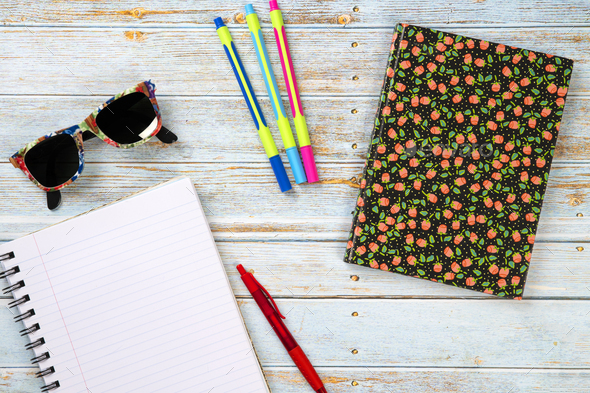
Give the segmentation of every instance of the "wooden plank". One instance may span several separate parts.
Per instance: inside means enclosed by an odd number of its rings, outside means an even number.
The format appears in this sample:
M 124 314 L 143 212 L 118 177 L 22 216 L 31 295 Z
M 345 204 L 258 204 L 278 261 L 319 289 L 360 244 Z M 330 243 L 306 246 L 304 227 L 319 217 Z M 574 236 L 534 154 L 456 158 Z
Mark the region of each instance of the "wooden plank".
M 245 102 L 233 97 L 164 97 L 158 100 L 165 125 L 179 136 L 179 141 L 171 145 L 165 145 L 154 138 L 154 142 L 135 149 L 116 149 L 96 139 L 85 142 L 85 162 L 140 162 L 153 161 L 168 162 L 174 161 L 193 162 L 268 162 Z M 362 156 L 366 154 L 377 98 L 328 98 L 312 97 L 305 102 L 305 112 L 317 162 L 351 161 L 362 162 Z M 9 157 L 29 142 L 45 134 L 80 122 L 109 97 L 24 97 L 0 97 L 0 129 L 14 129 L 19 131 L 6 134 L 0 147 L 0 160 Z M 262 101 L 262 109 L 267 116 L 276 143 L 284 156 L 284 146 L 274 119 L 270 101 L 265 97 Z M 574 128 L 583 127 L 581 123 L 590 122 L 581 115 Z M 231 116 L 227 116 L 228 107 L 233 107 Z M 357 109 L 360 113 L 352 114 L 351 109 Z M 16 106 L 20 107 L 18 111 L 12 110 Z M 289 105 L 287 97 L 284 104 Z
M 248 293 L 244 287 L 235 268 L 238 263 L 242 263 L 257 273 L 258 278 L 275 297 L 316 298 L 339 297 L 360 298 L 479 298 L 490 299 L 490 296 L 475 292 L 396 274 L 386 273 L 380 271 L 343 263 L 342 259 L 345 246 L 343 242 L 243 242 L 217 241 L 218 247 L 236 296 L 247 297 Z M 578 243 L 538 243 L 533 252 L 532 266 L 528 279 L 524 299 L 541 298 L 590 298 L 590 291 L 588 284 L 590 274 L 586 254 L 577 250 Z M 7 286 L 6 281 L 0 279 L 0 288 Z
M 557 0 L 536 1 L 532 4 L 526 1 L 505 0 L 492 2 L 463 0 L 455 0 L 450 4 L 421 0 L 410 3 L 400 0 L 377 0 L 341 1 L 331 0 L 319 2 L 312 0 L 284 0 L 279 2 L 284 12 L 286 24 L 312 24 L 335 25 L 346 23 L 350 27 L 391 25 L 394 20 L 420 24 L 474 24 L 515 25 L 549 23 L 561 24 L 565 21 L 572 23 L 584 23 L 588 21 L 584 14 L 589 10 L 585 0 L 569 0 L 567 8 Z M 3 23 L 9 25 L 30 24 L 95 25 L 148 25 L 183 26 L 210 25 L 214 17 L 222 16 L 227 23 L 244 24 L 243 7 L 231 2 L 203 1 L 193 4 L 177 0 L 157 0 L 142 1 L 140 6 L 135 2 L 129 0 L 101 3 L 91 0 L 71 2 L 59 2 L 49 7 L 34 1 L 12 1 L 4 1 L 0 8 Z M 263 23 L 269 23 L 267 0 L 252 0 L 253 4 Z
M 489 369 L 482 368 L 478 369 L 388 368 L 371 368 L 357 367 L 345 368 L 317 367 L 318 373 L 328 391 L 334 393 L 350 392 L 353 385 L 356 393 L 390 392 L 445 392 L 468 393 L 483 391 L 502 392 L 512 388 L 512 393 L 527 393 L 533 391 L 541 393 L 586 393 L 590 388 L 590 374 L 587 370 Z M 273 392 L 296 393 L 308 393 L 310 389 L 300 372 L 293 367 L 264 367 L 265 375 Z M 16 368 L 2 368 L 0 372 L 0 387 L 11 393 L 25 393 L 36 392 L 42 383 L 33 375 L 38 369 Z
M 46 209 L 45 194 L 31 183 L 20 170 L 14 168 L 9 164 L 0 164 L 0 186 L 4 191 L 0 203 L 0 240 L 9 240 L 46 226 L 49 221 L 63 219 L 99 206 L 179 175 L 188 175 L 195 184 L 207 215 L 213 219 L 214 231 L 251 233 L 261 229 L 265 234 L 258 238 L 277 238 L 276 231 L 301 233 L 306 231 L 306 227 L 297 226 L 309 219 L 313 226 L 322 225 L 321 220 L 327 220 L 328 240 L 334 240 L 333 229 L 344 235 L 350 227 L 351 212 L 358 193 L 356 181 L 362 171 L 362 164 L 320 164 L 318 168 L 321 182 L 296 186 L 292 191 L 279 195 L 278 187 L 270 166 L 266 163 L 203 163 L 187 164 L 165 163 L 137 163 L 133 164 L 91 163 L 85 166 L 83 176 L 63 191 L 63 204 L 55 213 Z M 576 223 L 585 223 L 576 214 L 590 215 L 586 202 L 590 196 L 590 164 L 579 164 L 558 163 L 553 166 L 545 199 L 541 221 L 556 218 L 568 218 L 572 220 L 548 221 L 541 234 L 547 240 L 564 238 L 564 234 L 582 234 L 581 238 L 587 238 L 583 227 L 576 228 Z M 273 196 L 273 204 L 261 204 L 256 202 L 268 200 L 269 196 Z M 554 229 L 554 224 L 565 225 Z M 254 222 L 248 222 L 248 218 L 255 218 Z M 322 236 L 310 235 L 316 239 Z
M 345 242 L 348 238 L 351 221 L 351 217 L 267 217 L 257 218 L 253 216 L 227 217 L 216 217 L 207 212 L 209 223 L 216 241 L 251 241 L 255 242 L 274 241 L 332 241 Z M 590 220 L 586 218 L 562 218 L 542 217 L 536 239 L 540 242 L 570 242 L 576 247 L 590 241 Z M 65 220 L 66 216 L 58 215 L 54 212 L 47 212 L 47 216 L 42 214 L 40 205 L 38 215 L 0 215 L 0 225 L 10 226 L 17 232 L 0 232 L 0 239 L 9 240 L 22 236 L 50 225 Z M 39 198 L 40 204 L 44 202 Z
M 6 392 L 17 393 L 39 392 L 43 384 L 41 379 L 35 377 L 35 373 L 40 370 L 37 368 L 0 368 L 0 389 Z
M 361 367 L 339 368 L 318 367 L 318 372 L 324 383 L 327 391 L 337 393 L 351 392 L 382 393 L 406 392 L 425 393 L 437 392 L 444 393 L 502 392 L 521 393 L 537 392 L 554 393 L 558 392 L 577 393 L 586 393 L 590 388 L 590 376 L 587 370 L 487 369 L 483 368 L 469 369 L 460 368 L 454 369 L 412 368 L 375 368 Z M 273 392 L 309 392 L 306 382 L 297 370 L 274 367 L 264 367 L 265 374 L 269 381 Z
M 590 364 L 590 323 L 587 314 L 590 310 L 590 301 L 551 300 L 519 301 L 501 299 L 481 300 L 424 300 L 358 300 L 344 299 L 340 300 L 278 299 L 277 304 L 287 316 L 286 323 L 314 365 L 326 367 L 346 366 L 359 367 L 493 367 L 532 369 L 537 368 L 588 368 Z M 239 305 L 263 366 L 292 366 L 292 361 L 274 334 L 268 334 L 269 326 L 252 299 L 240 299 Z M 3 339 L 0 343 L 0 367 L 15 366 L 25 367 L 32 356 L 22 349 L 23 340 L 18 335 L 18 324 L 13 323 L 12 316 L 5 306 L 7 301 L 0 299 L 0 329 Z M 358 317 L 351 316 L 357 311 Z
M 236 265 L 242 263 L 247 269 L 255 272 L 258 279 L 274 297 L 281 298 L 291 297 L 304 299 L 327 298 L 492 298 L 481 293 L 372 269 L 342 263 L 346 242 L 281 242 L 255 242 L 245 241 L 217 241 L 217 245 L 236 296 L 241 297 L 249 297 L 248 293 L 237 273 Z M 524 299 L 586 299 L 590 298 L 590 267 L 587 262 L 587 254 L 576 250 L 579 243 L 539 243 L 534 248 Z M 5 280 L 0 280 L 0 289 L 9 285 Z
M 235 267 L 239 263 L 254 271 L 259 281 L 276 297 L 314 298 L 335 297 L 362 298 L 479 298 L 492 299 L 488 295 L 428 281 L 353 265 L 342 262 L 345 246 L 345 242 L 294 242 L 286 243 L 218 242 L 218 247 L 236 296 L 245 297 L 248 293 L 243 284 Z M 574 243 L 538 243 L 534 249 L 524 298 L 590 298 L 590 268 L 586 254 L 578 251 Z
M 267 162 L 266 158 L 254 126 L 248 122 L 249 113 L 245 102 L 231 97 L 162 97 L 159 101 L 165 126 L 171 128 L 179 137 L 179 141 L 173 145 L 165 145 L 156 140 L 137 149 L 117 149 L 95 140 L 85 143 L 85 161 L 89 163 L 98 162 L 168 162 L 172 161 L 195 162 Z M 317 162 L 362 162 L 367 150 L 373 123 L 378 97 L 313 97 L 304 100 L 305 112 Z M 111 97 L 60 97 L 18 96 L 0 97 L 0 130 L 19 130 L 5 134 L 0 149 L 0 158 L 7 158 L 26 144 L 42 135 L 80 122 L 97 106 Z M 590 135 L 584 131 L 590 128 L 590 98 L 573 96 L 568 102 L 561 128 L 555 156 L 555 160 L 590 160 L 590 150 L 585 147 L 590 144 Z M 262 98 L 262 109 L 267 115 L 277 145 L 284 155 L 283 144 L 275 123 L 272 119 L 272 109 L 268 98 Z M 232 116 L 227 116 L 227 109 L 232 106 Z M 237 142 L 228 143 L 230 137 Z M 354 109 L 358 110 L 356 114 L 350 113 Z M 288 106 L 288 97 L 283 102 Z
M 345 365 L 360 366 L 477 367 L 517 367 L 568 368 L 587 367 L 590 363 L 590 349 L 587 344 L 590 333 L 590 322 L 586 314 L 590 311 L 590 303 L 583 301 L 556 301 L 452 300 L 296 300 L 287 299 L 277 301 L 281 311 L 288 314 L 287 325 L 314 364 L 321 366 Z M 290 365 L 290 359 L 284 351 L 274 351 L 281 346 L 276 336 L 269 334 L 266 321 L 252 300 L 242 300 L 241 309 L 263 365 Z M 359 312 L 359 317 L 352 317 L 352 312 Z M 352 353 L 353 349 L 359 350 L 357 354 Z
M 0 71 L 4 77 L 0 90 L 0 94 L 36 94 L 113 95 L 142 80 L 151 79 L 158 85 L 158 94 L 191 96 L 214 95 L 240 96 L 239 88 L 214 29 L 160 29 L 129 30 L 124 28 L 92 28 L 2 27 L 0 31 L 6 44 L 0 57 Z M 289 29 L 289 41 L 300 90 L 303 95 L 343 95 L 356 97 L 362 95 L 374 96 L 379 93 L 391 42 L 392 29 L 314 29 L 295 27 Z M 571 94 L 588 94 L 590 90 L 590 29 L 578 27 L 483 29 L 458 27 L 445 29 L 451 32 L 522 47 L 537 51 L 546 51 L 576 60 L 571 85 Z M 255 91 L 261 94 L 266 91 L 248 29 L 232 28 L 233 37 Z M 269 53 L 281 90 L 285 93 L 278 54 L 273 45 L 272 30 L 265 28 L 265 38 L 269 45 Z M 226 109 L 231 113 L 233 105 Z

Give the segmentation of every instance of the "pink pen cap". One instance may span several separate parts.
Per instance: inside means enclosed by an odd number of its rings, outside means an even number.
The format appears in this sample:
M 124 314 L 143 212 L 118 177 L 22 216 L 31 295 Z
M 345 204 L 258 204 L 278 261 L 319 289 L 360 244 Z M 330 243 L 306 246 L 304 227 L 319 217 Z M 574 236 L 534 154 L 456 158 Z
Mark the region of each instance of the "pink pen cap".
M 301 152 L 301 155 L 308 183 L 313 183 L 319 181 L 317 170 L 305 117 L 302 107 L 295 74 L 285 31 L 284 21 L 280 10 L 276 0 L 269 1 L 271 19 L 279 52 L 282 67 L 294 121 Z
M 313 152 L 311 144 L 307 146 L 301 146 L 301 155 L 307 177 L 309 183 L 318 182 L 319 180 L 318 174 Z

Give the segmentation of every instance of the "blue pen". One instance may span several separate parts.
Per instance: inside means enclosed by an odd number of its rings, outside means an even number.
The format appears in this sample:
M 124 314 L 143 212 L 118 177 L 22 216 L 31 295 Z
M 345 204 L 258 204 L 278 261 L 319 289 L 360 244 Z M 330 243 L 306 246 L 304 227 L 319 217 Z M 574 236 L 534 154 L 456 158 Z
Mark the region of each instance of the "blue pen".
M 247 75 L 238 54 L 228 29 L 221 18 L 219 17 L 214 20 L 217 30 L 219 36 L 238 82 L 251 114 L 266 153 L 282 193 L 292 188 L 288 177 L 278 151 L 257 100 Z
M 247 16 L 246 17 L 247 22 L 258 58 L 259 64 L 261 69 L 277 123 L 293 173 L 295 180 L 297 184 L 306 182 L 307 178 L 296 145 L 292 130 L 288 121 L 271 64 L 266 48 L 258 18 L 251 4 L 245 6 Z

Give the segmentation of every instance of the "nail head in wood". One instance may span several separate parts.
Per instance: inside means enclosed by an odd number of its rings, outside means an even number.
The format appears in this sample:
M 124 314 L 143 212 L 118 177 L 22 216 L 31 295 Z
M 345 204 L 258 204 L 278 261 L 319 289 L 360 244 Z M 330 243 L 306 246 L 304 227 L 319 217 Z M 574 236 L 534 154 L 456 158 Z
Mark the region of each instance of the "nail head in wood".
M 348 15 L 344 14 L 346 15 L 340 15 L 338 18 L 338 23 L 342 25 L 345 25 L 350 23 L 352 18 L 350 17 L 352 16 Z
M 239 13 L 235 16 L 235 20 L 239 23 L 242 24 L 246 23 L 246 19 L 244 13 Z

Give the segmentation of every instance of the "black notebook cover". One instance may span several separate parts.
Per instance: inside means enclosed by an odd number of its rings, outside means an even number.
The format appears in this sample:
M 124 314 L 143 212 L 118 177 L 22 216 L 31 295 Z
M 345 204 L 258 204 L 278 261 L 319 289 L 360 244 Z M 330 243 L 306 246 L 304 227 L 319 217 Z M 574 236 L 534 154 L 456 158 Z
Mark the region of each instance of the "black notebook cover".
M 510 298 L 520 298 L 523 292 L 573 65 L 573 61 L 565 58 L 405 24 L 396 27 L 361 186 L 344 261 Z

